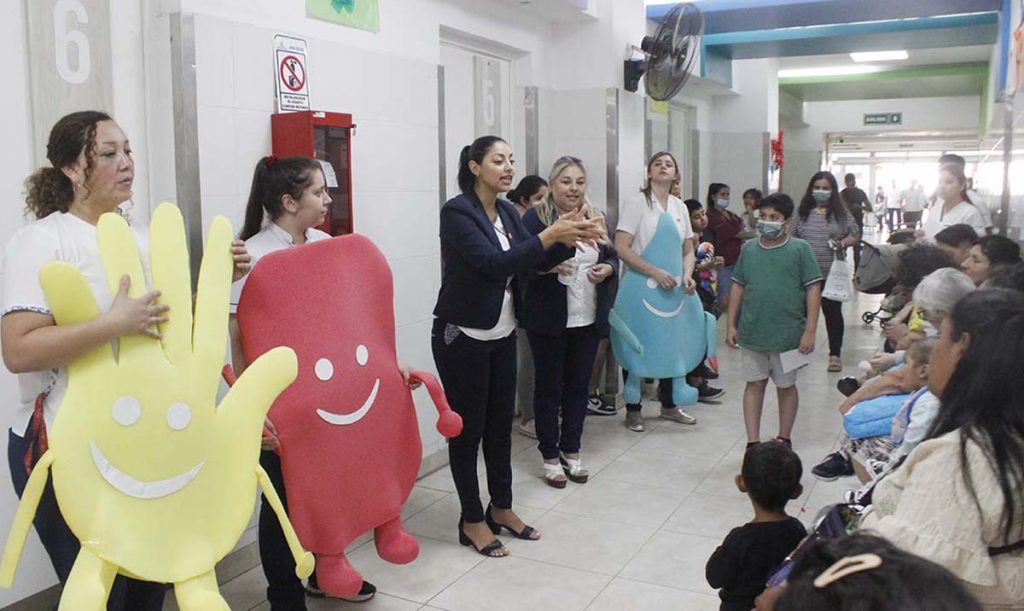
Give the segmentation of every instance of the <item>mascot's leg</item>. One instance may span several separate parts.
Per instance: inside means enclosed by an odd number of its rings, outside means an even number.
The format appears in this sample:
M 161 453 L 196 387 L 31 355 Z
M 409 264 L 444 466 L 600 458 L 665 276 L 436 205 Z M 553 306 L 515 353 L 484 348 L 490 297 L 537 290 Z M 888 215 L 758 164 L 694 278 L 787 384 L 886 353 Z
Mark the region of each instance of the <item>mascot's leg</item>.
M 375 544 L 379 556 L 383 559 L 396 564 L 405 564 L 411 562 L 417 558 L 419 550 L 419 546 L 417 542 L 406 530 L 399 516 L 377 527 L 374 532 Z
M 196 577 L 174 585 L 177 603 L 182 611 L 230 611 L 230 607 L 219 592 L 215 574 L 212 570 Z
M 627 404 L 639 404 L 641 401 L 641 392 L 642 376 L 633 374 L 631 371 L 624 385 L 624 398 Z
M 344 552 L 334 555 L 316 554 L 316 569 L 317 584 L 322 591 L 333 597 L 340 598 L 351 598 L 358 594 L 362 586 L 363 578 L 351 565 L 345 556 Z
M 672 378 L 672 386 L 673 402 L 676 406 L 681 407 L 691 406 L 697 404 L 698 394 L 696 389 L 686 384 L 685 377 Z
M 58 611 L 105 611 L 113 582 L 117 574 L 117 567 L 101 559 L 83 547 L 79 552 L 63 590 L 59 604 Z

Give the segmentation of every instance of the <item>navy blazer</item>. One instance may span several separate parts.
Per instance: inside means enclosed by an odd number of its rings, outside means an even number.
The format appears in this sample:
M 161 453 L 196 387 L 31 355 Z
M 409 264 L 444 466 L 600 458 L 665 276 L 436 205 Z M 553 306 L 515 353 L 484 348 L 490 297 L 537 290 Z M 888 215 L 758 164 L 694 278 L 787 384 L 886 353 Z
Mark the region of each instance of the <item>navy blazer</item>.
M 522 311 L 523 286 L 521 274 L 537 266 L 553 267 L 574 255 L 575 250 L 559 243 L 545 251 L 539 238 L 526 230 L 514 205 L 503 199 L 496 200 L 496 208 L 509 239 L 510 249 L 503 252 L 492 224 L 477 196 L 472 192 L 454 197 L 442 207 L 440 215 L 440 231 L 442 278 L 434 315 L 445 322 L 469 328 L 490 329 L 496 325 L 500 316 L 506 285 L 510 276 L 514 277 L 511 285 L 517 319 Z
M 546 335 L 559 335 L 565 331 L 568 317 L 567 304 L 567 287 L 559 281 L 557 274 L 544 274 L 535 272 L 528 275 L 525 302 L 519 324 L 528 331 Z M 599 243 L 599 254 L 598 263 L 608 263 L 616 272 L 596 286 L 597 302 L 595 323 L 597 332 L 601 338 L 609 335 L 608 315 L 613 303 L 619 261 L 614 246 Z M 527 231 L 535 235 L 541 232 L 546 227 L 539 217 L 535 209 L 529 209 L 522 219 Z M 555 266 L 538 266 L 537 271 L 544 272 Z

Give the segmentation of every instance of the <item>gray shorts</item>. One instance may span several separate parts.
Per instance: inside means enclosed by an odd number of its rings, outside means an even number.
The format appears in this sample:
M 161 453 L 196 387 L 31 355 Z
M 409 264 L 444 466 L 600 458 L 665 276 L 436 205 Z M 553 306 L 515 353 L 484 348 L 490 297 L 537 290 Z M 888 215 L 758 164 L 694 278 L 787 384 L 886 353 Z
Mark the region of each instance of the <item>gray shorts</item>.
M 747 382 L 755 382 L 765 380 L 770 378 L 777 388 L 784 389 L 792 387 L 796 384 L 797 369 L 784 374 L 779 353 L 758 352 L 741 347 L 741 366 L 744 377 Z

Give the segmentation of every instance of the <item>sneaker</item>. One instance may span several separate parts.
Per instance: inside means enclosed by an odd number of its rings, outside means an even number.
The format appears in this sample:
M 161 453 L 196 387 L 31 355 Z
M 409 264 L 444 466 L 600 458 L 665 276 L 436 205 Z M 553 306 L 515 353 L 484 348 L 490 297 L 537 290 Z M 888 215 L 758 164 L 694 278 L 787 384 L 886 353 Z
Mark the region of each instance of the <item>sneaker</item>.
M 860 498 L 861 494 L 859 489 L 847 489 L 843 494 L 843 501 L 847 504 L 851 504 L 860 505 Z
M 723 397 L 726 391 L 723 389 L 712 387 L 706 382 L 705 382 L 698 386 L 698 401 L 704 403 L 712 403 Z
M 852 376 L 845 376 L 838 381 L 836 386 L 840 393 L 848 397 L 850 396 L 859 389 L 861 385 L 857 378 Z
M 350 598 L 339 598 L 342 600 L 355 603 L 368 601 L 375 596 L 377 589 L 373 584 L 364 580 L 361 588 L 358 594 Z M 330 597 L 326 593 L 319 589 L 315 583 L 311 582 L 305 586 L 306 595 L 316 598 L 326 598 Z
M 661 410 L 661 417 L 667 419 L 675 421 L 683 424 L 692 425 L 697 424 L 697 419 L 684 411 L 680 408 L 676 407 L 674 408 Z
M 842 477 L 854 476 L 855 475 L 851 460 L 840 452 L 834 452 L 826 457 L 826 458 L 812 469 L 812 474 L 819 479 L 830 482 Z
M 631 411 L 627 410 L 625 420 L 625 425 L 629 430 L 637 432 L 645 432 L 645 427 L 641 411 Z
M 592 415 L 605 416 L 615 415 L 618 412 L 616 407 L 605 402 L 597 395 L 593 395 L 588 398 L 587 408 L 587 412 Z
M 709 367 L 708 367 L 706 363 L 702 363 L 692 372 L 696 376 L 708 380 L 719 379 L 719 374 Z
M 536 426 L 535 420 L 531 418 L 531 420 L 524 422 L 521 421 L 517 427 L 519 433 L 525 436 L 533 439 L 537 439 Z

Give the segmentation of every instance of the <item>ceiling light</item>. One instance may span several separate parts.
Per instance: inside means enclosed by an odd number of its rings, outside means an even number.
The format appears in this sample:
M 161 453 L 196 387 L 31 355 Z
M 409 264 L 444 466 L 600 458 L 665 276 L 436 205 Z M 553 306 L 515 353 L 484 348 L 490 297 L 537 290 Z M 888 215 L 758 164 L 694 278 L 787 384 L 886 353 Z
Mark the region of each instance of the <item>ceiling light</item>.
M 789 78 L 839 76 L 854 75 L 872 73 L 881 71 L 881 67 L 870 65 L 849 65 L 841 66 L 783 69 L 779 70 L 777 76 L 782 79 Z
M 863 52 L 856 52 L 848 54 L 854 62 L 885 61 L 904 60 L 908 59 L 908 52 L 905 50 L 895 50 L 891 51 Z

